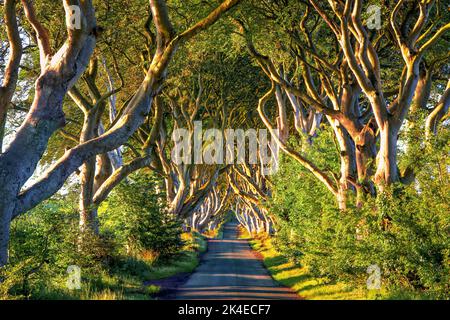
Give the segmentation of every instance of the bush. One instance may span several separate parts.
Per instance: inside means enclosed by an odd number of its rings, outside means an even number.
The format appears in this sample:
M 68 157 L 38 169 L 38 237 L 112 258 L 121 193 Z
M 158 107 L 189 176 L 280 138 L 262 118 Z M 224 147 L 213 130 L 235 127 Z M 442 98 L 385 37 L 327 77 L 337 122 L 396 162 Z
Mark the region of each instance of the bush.
M 180 251 L 183 245 L 181 238 L 181 224 L 175 218 L 168 215 L 164 208 L 165 207 L 163 198 L 154 189 L 156 185 L 161 182 L 153 177 L 145 175 L 136 175 L 120 185 L 115 189 L 108 200 L 100 211 L 100 216 L 102 231 L 114 235 L 115 239 L 120 245 L 122 249 L 122 253 L 147 256 L 151 259 L 154 259 L 155 254 L 162 258 L 166 258 Z
M 76 204 L 78 196 L 76 192 L 71 192 L 63 197 L 54 197 L 13 221 L 11 230 L 10 253 L 10 263 L 0 270 L 0 299 L 89 299 L 113 297 L 110 290 L 126 291 L 128 295 L 131 287 L 135 288 L 143 298 L 148 297 L 147 293 L 141 293 L 142 282 L 151 276 L 153 263 L 156 258 L 165 259 L 179 252 L 183 245 L 181 238 L 181 226 L 176 220 L 169 217 L 161 208 L 164 204 L 151 188 L 157 183 L 152 177 L 138 176 L 120 185 L 100 211 L 100 218 L 103 224 L 99 235 L 83 233 L 83 242 L 80 243 L 79 222 L 79 215 Z M 82 290 L 69 291 L 65 284 L 68 278 L 67 268 L 72 265 L 80 266 L 82 273 Z M 120 292 L 115 298 L 122 297 Z
M 14 220 L 11 227 L 11 235 L 9 251 L 10 255 L 10 263 L 0 271 L 0 277 L 6 280 L 0 286 L 0 298 L 21 298 L 38 297 L 41 292 L 48 291 L 52 288 L 60 286 L 59 280 L 63 282 L 67 279 L 67 268 L 73 264 L 83 269 L 83 275 L 94 275 L 104 272 L 115 250 L 115 244 L 109 237 L 84 234 L 86 246 L 80 247 L 78 241 L 80 237 L 78 223 L 79 216 L 76 208 L 70 205 L 76 201 L 71 197 L 76 194 L 70 194 L 63 199 L 56 197 L 40 205 L 26 214 Z
M 292 160 L 284 158 L 280 171 L 275 179 L 273 197 L 270 204 L 271 210 L 278 218 L 278 232 L 274 243 L 285 256 L 300 260 L 313 274 L 333 280 L 345 280 L 364 286 L 368 277 L 367 268 L 371 265 L 378 265 L 382 273 L 382 284 L 384 288 L 393 291 L 404 290 L 424 294 L 438 298 L 449 298 L 450 294 L 449 236 L 450 228 L 450 189 L 448 169 L 449 157 L 448 135 L 442 134 L 441 138 L 428 145 L 417 143 L 418 148 L 411 148 L 408 152 L 415 152 L 415 163 L 416 183 L 411 185 L 397 185 L 387 189 L 375 199 L 369 199 L 362 208 L 350 208 L 345 212 L 341 212 L 337 209 L 333 198 L 326 189 Z M 299 179 L 283 179 L 287 176 L 297 176 Z M 412 156 L 408 153 L 403 159 Z

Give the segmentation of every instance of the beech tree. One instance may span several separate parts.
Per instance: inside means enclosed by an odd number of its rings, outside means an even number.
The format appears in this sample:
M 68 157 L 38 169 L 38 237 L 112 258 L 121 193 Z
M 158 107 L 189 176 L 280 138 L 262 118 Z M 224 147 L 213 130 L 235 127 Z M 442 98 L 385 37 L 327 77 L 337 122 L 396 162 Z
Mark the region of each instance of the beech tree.
M 261 98 L 258 109 L 263 121 L 272 132 L 275 127 L 266 113 L 266 105 L 275 97 L 279 107 L 277 124 L 284 131 L 289 127 L 281 94 L 283 89 L 293 107 L 294 127 L 297 128 L 300 103 L 312 110 L 325 116 L 333 129 L 340 149 L 341 169 L 339 174 L 330 174 L 319 168 L 304 155 L 291 148 L 287 142 L 287 133 L 282 133 L 278 140 L 282 149 L 317 177 L 336 198 L 340 208 L 345 210 L 348 190 L 357 190 L 359 206 L 366 195 L 375 195 L 374 183 L 383 192 L 384 186 L 397 182 L 407 183 L 413 174 L 406 168 L 402 174 L 398 173 L 397 152 L 398 136 L 412 104 L 426 106 L 429 100 L 430 72 L 424 70 L 424 57 L 432 45 L 438 42 L 450 26 L 437 20 L 428 22 L 435 1 L 395 3 L 388 25 L 380 26 L 380 31 L 368 29 L 362 22 L 363 1 L 331 1 L 327 3 L 308 2 L 290 4 L 288 18 L 299 19 L 299 24 L 291 24 L 291 19 L 284 25 L 279 25 L 286 39 L 284 43 L 280 40 L 264 51 L 271 52 L 272 56 L 261 53 L 253 39 L 251 21 L 245 17 L 234 21 L 246 42 L 249 53 L 255 59 L 272 83 L 271 89 Z M 286 3 L 276 1 L 260 5 L 269 20 L 282 21 Z M 430 124 L 436 115 L 446 109 L 448 89 L 445 89 L 439 102 L 428 117 L 425 131 L 430 132 Z M 400 53 L 405 64 L 390 64 L 385 68 L 381 61 L 394 58 L 388 48 Z M 392 69 L 400 71 L 400 83 L 392 79 L 384 80 L 382 74 L 392 74 Z M 325 42 L 318 39 L 326 31 L 330 36 L 329 41 Z M 276 61 L 275 56 L 290 57 L 287 61 Z M 438 2 L 434 14 L 439 15 L 442 10 Z M 447 60 L 442 56 L 430 65 Z M 416 8 L 419 12 L 418 16 L 413 15 Z M 402 25 L 402 31 L 396 25 Z
M 59 289 L 66 262 L 83 268 L 83 284 L 94 278 L 104 289 L 102 277 L 114 273 L 114 289 L 123 281 L 116 268 L 140 284 L 131 269 L 145 269 L 159 257 L 196 257 L 178 253 L 196 248 L 197 232 L 210 236 L 233 212 L 240 225 L 256 240 L 268 241 L 279 253 L 314 275 L 359 284 L 370 262 L 380 266 L 386 288 L 404 286 L 418 294 L 448 296 L 448 227 L 450 74 L 449 31 L 450 12 L 443 0 L 375 1 L 349 0 L 212 0 L 200 1 L 170 0 L 67 0 L 57 1 L 3 0 L 0 34 L 0 270 L 0 295 L 35 297 L 38 286 Z
M 265 203 L 270 197 L 270 191 L 268 179 L 262 172 L 263 165 L 250 166 L 246 165 L 239 166 L 237 164 L 228 175 L 228 182 L 235 194 L 236 212 L 236 216 L 243 226 L 251 233 L 261 233 L 272 234 L 275 228 L 273 219 Z
M 9 227 L 12 219 L 32 208 L 58 191 L 70 175 L 87 160 L 115 149 L 126 142 L 129 137 L 135 132 L 145 119 L 150 110 L 154 97 L 158 94 L 167 75 L 167 69 L 173 56 L 181 45 L 218 20 L 222 14 L 240 2 L 239 0 L 225 0 L 205 18 L 182 32 L 176 32 L 169 17 L 166 1 L 150 0 L 150 6 L 152 17 L 156 32 L 156 50 L 146 75 L 135 95 L 131 99 L 123 113 L 110 129 L 98 137 L 87 141 L 71 149 L 34 183 L 25 189 L 22 188 L 35 171 L 37 165 L 47 146 L 48 140 L 54 132 L 65 124 L 65 118 L 62 108 L 63 99 L 84 72 L 91 58 L 97 41 L 98 29 L 96 22 L 94 5 L 91 0 L 73 1 L 64 0 L 63 4 L 66 12 L 67 21 L 71 21 L 73 13 L 70 6 L 76 5 L 80 8 L 81 28 L 76 30 L 69 25 L 67 29 L 67 40 L 56 53 L 51 52 L 50 41 L 48 32 L 38 19 L 32 1 L 21 0 L 27 21 L 33 26 L 40 54 L 41 73 L 36 82 L 34 100 L 27 117 L 7 148 L 0 156 L 0 182 L 3 196 L 0 202 L 0 265 L 7 264 L 8 254 Z M 10 14 L 8 27 L 17 33 L 14 16 Z M 11 41 L 16 43 L 18 38 L 11 35 Z
M 230 196 L 230 188 L 223 188 L 223 184 L 217 183 L 217 185 L 213 187 L 209 194 L 196 211 L 195 210 L 187 220 L 186 218 L 186 225 L 190 227 L 191 230 L 196 230 L 200 232 L 208 230 L 216 230 L 216 229 L 224 219 L 224 214 L 229 204 Z

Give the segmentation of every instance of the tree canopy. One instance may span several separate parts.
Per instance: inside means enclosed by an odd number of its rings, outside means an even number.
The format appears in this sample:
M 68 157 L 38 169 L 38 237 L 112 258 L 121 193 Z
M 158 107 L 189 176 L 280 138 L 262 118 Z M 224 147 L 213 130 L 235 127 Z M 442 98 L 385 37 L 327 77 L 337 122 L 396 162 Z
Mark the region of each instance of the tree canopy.
M 3 0 L 0 38 L 0 268 L 19 263 L 16 226 L 20 229 L 22 219 L 37 219 L 47 226 L 55 212 L 76 212 L 69 221 L 60 220 L 52 227 L 69 234 L 75 256 L 95 242 L 101 250 L 84 254 L 98 260 L 113 252 L 104 236 L 111 234 L 126 255 L 153 250 L 168 257 L 181 248 L 181 231 L 211 232 L 218 229 L 231 211 L 248 233 L 266 234 L 286 256 L 303 263 L 322 276 L 341 279 L 359 278 L 374 261 L 389 274 L 389 285 L 428 291 L 449 298 L 449 193 L 450 15 L 446 1 L 278 0 L 101 0 L 65 0 L 61 1 Z

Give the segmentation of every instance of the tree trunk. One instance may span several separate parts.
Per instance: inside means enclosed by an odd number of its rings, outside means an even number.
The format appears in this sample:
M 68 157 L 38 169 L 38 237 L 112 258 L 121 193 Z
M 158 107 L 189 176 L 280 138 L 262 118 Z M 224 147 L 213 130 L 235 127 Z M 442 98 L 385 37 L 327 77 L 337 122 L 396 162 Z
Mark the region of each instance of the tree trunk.
M 289 137 L 289 126 L 287 118 L 286 107 L 286 106 L 282 92 L 281 88 L 277 85 L 276 88 L 276 98 L 278 106 L 278 111 L 277 126 L 279 131 L 280 139 L 283 143 L 286 143 Z
M 10 232 L 10 228 L 12 207 L 11 202 L 2 201 L 0 204 L 0 267 L 6 265 L 8 261 L 8 249 Z
M 93 202 L 95 192 L 94 188 L 96 165 L 96 157 L 94 156 L 84 162 L 81 169 L 80 178 L 81 189 L 79 203 L 79 210 L 80 216 L 79 221 L 80 231 L 83 233 L 88 232 L 86 233 L 98 234 L 98 230 L 97 211 L 94 207 Z M 84 111 L 84 122 L 80 138 L 80 144 L 84 143 L 96 137 L 98 130 L 100 118 L 103 108 L 98 107 Z
M 94 234 L 98 234 L 98 227 L 97 210 L 94 206 L 93 201 L 94 194 L 95 166 L 95 158 L 91 158 L 83 164 L 81 171 L 81 189 L 79 205 L 80 216 L 79 223 L 81 232 L 91 232 Z
M 369 126 L 366 126 L 354 140 L 356 145 L 355 152 L 358 181 L 357 192 L 357 206 L 360 208 L 365 200 L 367 194 L 374 196 L 375 194 L 375 189 L 371 178 L 373 174 L 373 162 L 377 155 L 376 143 L 375 139 L 374 132 Z
M 385 186 L 399 181 L 399 177 L 397 167 L 397 138 L 399 129 L 388 121 L 386 121 L 384 127 L 380 129 L 380 146 L 379 151 L 377 157 L 377 170 L 375 176 L 375 182 L 380 191 L 384 190 Z
M 429 138 L 433 135 L 437 134 L 438 125 L 439 123 L 448 111 L 450 106 L 450 79 L 447 83 L 447 86 L 437 106 L 433 110 L 426 120 L 425 128 L 426 132 L 426 137 Z
M 61 85 L 55 83 L 54 75 L 51 73 L 43 75 L 37 80 L 35 97 L 29 114 L 5 152 L 0 155 L 0 185 L 9 187 L 3 189 L 1 193 L 4 202 L 0 204 L 0 252 L 0 267 L 7 262 L 8 254 L 9 229 L 18 196 L 22 187 L 32 175 L 36 168 L 38 163 L 46 149 L 49 138 L 56 130 L 64 124 L 64 115 L 62 111 L 62 101 L 65 94 L 65 88 Z
M 355 149 L 354 144 L 345 128 L 336 120 L 332 120 L 329 116 L 328 119 L 334 131 L 340 150 L 340 177 L 338 189 L 336 196 L 338 204 L 340 210 L 345 211 L 347 208 L 347 204 L 348 192 L 353 189 L 349 181 L 353 181 L 356 173 L 356 168 Z

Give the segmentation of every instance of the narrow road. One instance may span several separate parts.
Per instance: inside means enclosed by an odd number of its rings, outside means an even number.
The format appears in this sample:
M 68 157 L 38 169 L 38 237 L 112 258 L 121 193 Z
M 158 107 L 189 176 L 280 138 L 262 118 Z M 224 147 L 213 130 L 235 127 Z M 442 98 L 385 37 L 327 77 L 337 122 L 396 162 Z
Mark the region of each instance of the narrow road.
M 237 222 L 229 222 L 224 227 L 224 234 L 223 239 L 208 240 L 208 252 L 204 255 L 200 265 L 190 277 L 186 283 L 178 288 L 175 299 L 228 299 L 232 300 L 239 299 L 298 299 L 298 297 L 293 291 L 288 288 L 281 286 L 273 280 L 266 269 L 250 247 L 248 240 L 241 240 L 237 239 L 238 232 L 237 227 Z

